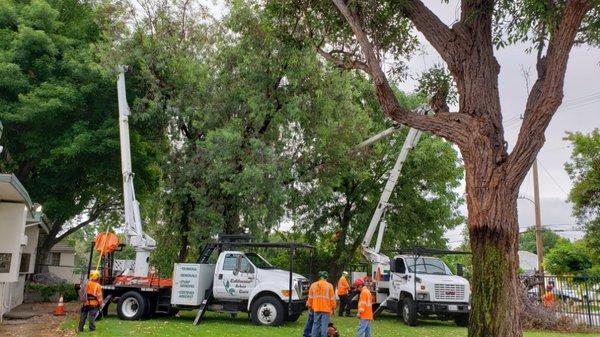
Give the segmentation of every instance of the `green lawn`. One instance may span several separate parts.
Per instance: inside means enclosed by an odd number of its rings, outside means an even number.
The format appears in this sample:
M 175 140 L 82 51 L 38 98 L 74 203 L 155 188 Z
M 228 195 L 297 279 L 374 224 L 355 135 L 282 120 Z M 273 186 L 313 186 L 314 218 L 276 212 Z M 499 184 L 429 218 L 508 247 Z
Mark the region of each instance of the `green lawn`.
M 236 319 L 223 314 L 208 313 L 201 325 L 195 327 L 192 323 L 195 312 L 183 312 L 180 318 L 156 318 L 144 321 L 122 321 L 118 319 L 114 315 L 97 323 L 97 329 L 93 336 L 133 336 L 137 337 L 170 336 L 192 336 L 229 337 L 265 336 L 280 337 L 301 337 L 306 316 L 302 316 L 297 323 L 288 323 L 281 327 L 263 327 L 253 325 L 246 315 L 239 315 Z M 467 336 L 467 328 L 459 328 L 448 322 L 425 321 L 420 323 L 418 327 L 408 327 L 401 323 L 394 316 L 386 315 L 373 322 L 373 337 L 452 337 Z M 333 317 L 334 322 L 340 332 L 340 337 L 355 336 L 355 330 L 358 322 L 357 318 L 343 318 Z M 589 337 L 593 334 L 576 334 L 541 332 L 525 332 L 526 337 Z M 75 316 L 71 316 L 63 325 L 64 329 L 76 329 Z M 89 332 L 79 333 L 79 336 L 90 335 Z

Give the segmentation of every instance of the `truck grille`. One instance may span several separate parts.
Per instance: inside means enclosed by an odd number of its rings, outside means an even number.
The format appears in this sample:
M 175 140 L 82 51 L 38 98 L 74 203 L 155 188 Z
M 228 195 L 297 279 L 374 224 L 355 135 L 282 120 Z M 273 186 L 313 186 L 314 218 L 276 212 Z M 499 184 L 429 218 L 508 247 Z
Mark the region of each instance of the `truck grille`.
M 301 298 L 307 298 L 308 296 L 309 289 L 310 285 L 308 280 L 301 280 L 297 283 L 299 283 L 300 292 L 299 293 L 301 294 L 299 294 Z
M 434 290 L 435 292 L 435 299 L 438 300 L 460 301 L 464 300 L 465 294 L 465 285 L 443 284 L 435 284 Z

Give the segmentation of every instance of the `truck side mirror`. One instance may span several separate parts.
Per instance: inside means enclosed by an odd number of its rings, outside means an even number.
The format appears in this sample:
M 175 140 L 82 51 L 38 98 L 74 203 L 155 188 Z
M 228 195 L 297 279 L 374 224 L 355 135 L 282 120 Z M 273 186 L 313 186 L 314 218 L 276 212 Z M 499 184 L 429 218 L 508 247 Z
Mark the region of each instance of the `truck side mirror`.
M 457 275 L 462 277 L 464 274 L 464 268 L 463 264 L 457 263 L 456 265 Z

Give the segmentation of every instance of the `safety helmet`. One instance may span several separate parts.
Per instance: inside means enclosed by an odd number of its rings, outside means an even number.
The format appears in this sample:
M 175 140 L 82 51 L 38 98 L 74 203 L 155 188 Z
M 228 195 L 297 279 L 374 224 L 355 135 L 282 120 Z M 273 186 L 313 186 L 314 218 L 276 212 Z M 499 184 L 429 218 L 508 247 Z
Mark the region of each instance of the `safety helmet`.
M 89 277 L 90 280 L 98 280 L 100 277 L 100 272 L 98 270 L 94 270 L 90 272 Z
M 326 271 L 320 271 L 318 272 L 319 278 L 324 279 L 328 279 L 328 272 Z
M 346 276 L 348 275 L 348 272 L 347 271 L 343 271 L 342 274 Z
M 356 287 L 364 286 L 365 283 L 363 279 L 360 278 L 355 280 L 353 285 Z

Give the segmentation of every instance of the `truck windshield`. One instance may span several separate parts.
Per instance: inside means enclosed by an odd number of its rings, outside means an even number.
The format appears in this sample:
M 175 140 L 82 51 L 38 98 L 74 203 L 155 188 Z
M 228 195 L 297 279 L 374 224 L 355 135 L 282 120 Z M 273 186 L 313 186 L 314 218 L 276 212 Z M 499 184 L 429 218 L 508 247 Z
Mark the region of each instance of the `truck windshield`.
M 423 274 L 449 275 L 453 275 L 452 274 L 448 267 L 440 260 L 436 258 L 426 257 L 421 257 L 416 259 L 416 273 Z M 406 262 L 409 272 L 414 273 L 415 271 L 415 258 L 406 258 Z
M 255 253 L 245 253 L 245 255 L 252 263 L 255 266 L 260 269 L 275 269 L 275 267 L 273 266 L 263 258 L 259 255 Z

